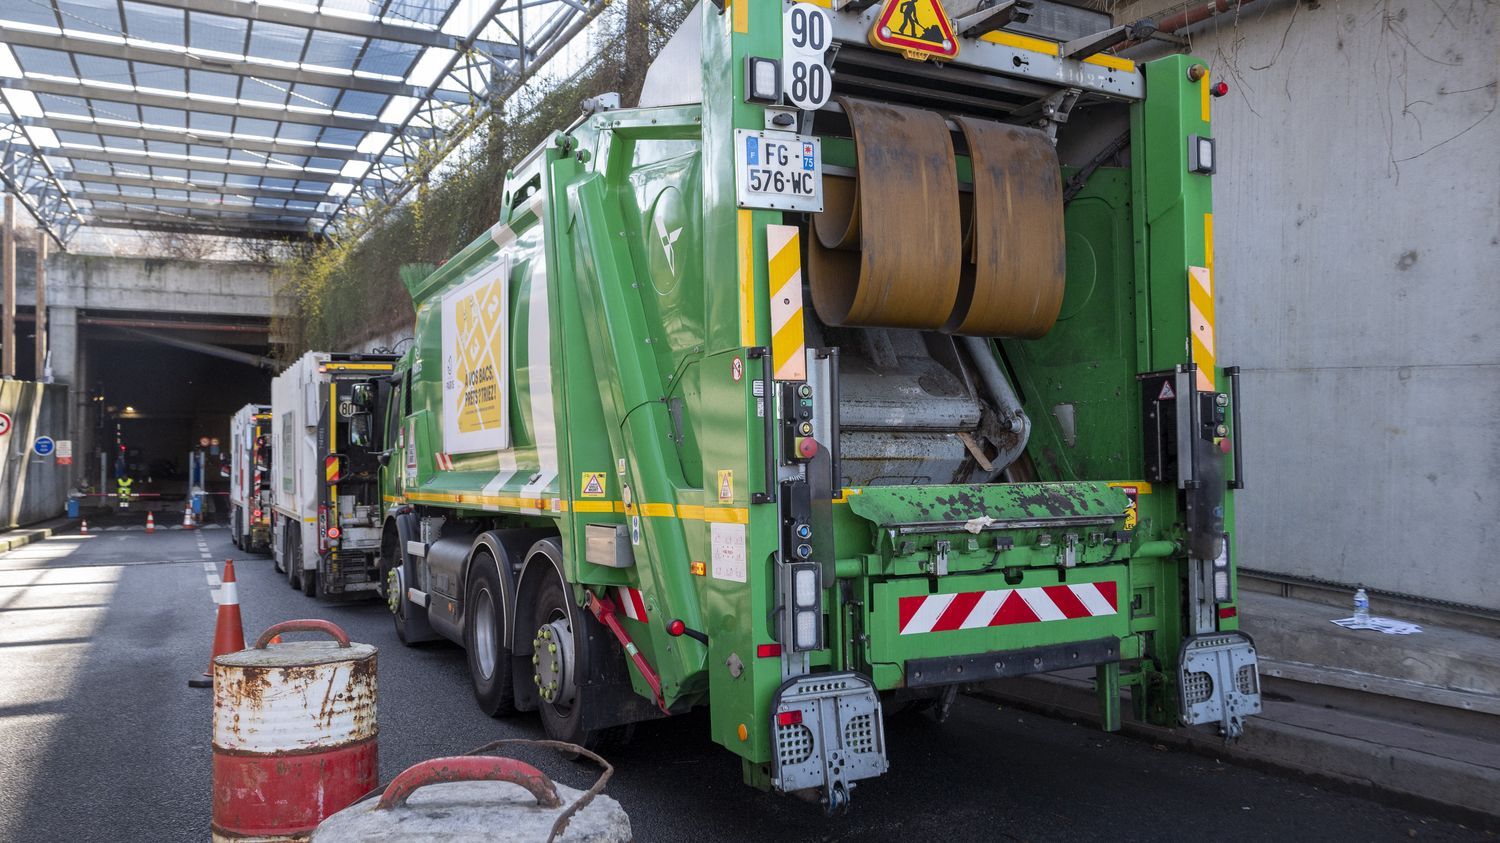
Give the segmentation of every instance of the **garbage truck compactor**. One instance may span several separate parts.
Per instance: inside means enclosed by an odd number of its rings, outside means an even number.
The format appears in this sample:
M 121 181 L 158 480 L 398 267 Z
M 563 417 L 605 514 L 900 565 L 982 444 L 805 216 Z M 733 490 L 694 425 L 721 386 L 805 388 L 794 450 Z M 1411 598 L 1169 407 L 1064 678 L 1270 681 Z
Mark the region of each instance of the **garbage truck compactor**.
M 1097 51 L 1124 38 L 1102 13 L 1036 0 L 1030 18 L 977 2 L 793 3 L 736 0 L 699 6 L 650 69 L 638 109 L 605 95 L 515 167 L 504 182 L 500 221 L 428 277 L 408 283 L 417 308 L 415 343 L 392 373 L 383 473 L 385 590 L 403 641 L 445 637 L 466 646 L 477 700 L 491 714 L 537 709 L 550 736 L 586 744 L 616 737 L 632 722 L 708 705 L 713 739 L 741 757 L 748 783 L 782 792 L 816 791 L 831 811 L 846 807 L 853 784 L 887 770 L 882 715 L 898 707 L 948 704 L 957 687 L 1001 677 L 1092 666 L 1104 728 L 1118 729 L 1124 686 L 1138 716 L 1158 724 L 1212 724 L 1233 738 L 1260 706 L 1254 647 L 1237 628 L 1231 489 L 1240 487 L 1237 371 L 1214 360 L 1211 74 L 1190 56 L 1138 64 Z

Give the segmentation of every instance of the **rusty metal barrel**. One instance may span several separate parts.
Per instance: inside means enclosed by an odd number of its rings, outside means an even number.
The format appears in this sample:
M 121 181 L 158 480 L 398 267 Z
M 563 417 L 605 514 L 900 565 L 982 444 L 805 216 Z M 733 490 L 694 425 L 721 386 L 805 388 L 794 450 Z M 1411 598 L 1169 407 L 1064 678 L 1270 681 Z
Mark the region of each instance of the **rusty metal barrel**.
M 214 658 L 213 767 L 212 833 L 214 841 L 306 840 L 317 824 L 378 786 L 376 647 L 352 642 L 340 627 L 322 620 L 293 620 L 268 627 L 251 648 Z M 297 631 L 324 632 L 334 641 L 295 641 L 269 645 L 274 637 Z

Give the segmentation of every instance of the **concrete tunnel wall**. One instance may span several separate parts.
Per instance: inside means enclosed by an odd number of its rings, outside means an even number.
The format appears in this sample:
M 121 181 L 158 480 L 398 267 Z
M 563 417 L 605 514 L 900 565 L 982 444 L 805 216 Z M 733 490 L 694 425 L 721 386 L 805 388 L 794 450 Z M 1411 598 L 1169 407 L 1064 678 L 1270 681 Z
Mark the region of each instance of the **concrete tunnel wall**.
M 1500 413 L 1500 114 L 1500 3 L 1438 4 L 1407 0 L 1301 4 L 1272 0 L 1208 21 L 1192 32 L 1193 49 L 1232 90 L 1213 104 L 1219 168 L 1214 181 L 1219 362 L 1244 368 L 1246 488 L 1237 499 L 1240 565 L 1500 609 L 1500 440 L 1489 429 Z M 1154 13 L 1165 3 L 1147 1 L 1116 14 L 1119 22 Z
M 0 529 L 7 529 L 63 515 L 69 486 L 69 467 L 57 464 L 55 452 L 45 456 L 37 455 L 31 447 L 38 436 L 46 435 L 56 440 L 70 438 L 66 428 L 69 389 L 65 386 L 41 384 L 29 381 L 0 380 L 0 410 L 11 418 L 10 430 L 0 438 Z

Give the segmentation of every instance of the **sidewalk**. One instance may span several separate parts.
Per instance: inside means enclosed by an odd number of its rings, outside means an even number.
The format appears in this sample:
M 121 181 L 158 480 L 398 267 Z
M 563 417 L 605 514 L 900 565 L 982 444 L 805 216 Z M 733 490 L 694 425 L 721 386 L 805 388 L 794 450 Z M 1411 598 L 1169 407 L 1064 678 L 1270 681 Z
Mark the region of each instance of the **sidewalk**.
M 37 541 L 41 541 L 65 530 L 73 523 L 71 519 L 60 517 L 29 526 L 0 532 L 0 554 Z
M 1500 832 L 1500 643 L 1485 635 L 1424 625 L 1422 633 L 1405 636 L 1342 629 L 1328 621 L 1350 614 L 1326 605 L 1245 591 L 1239 606 L 1245 629 L 1255 638 L 1261 666 L 1265 711 L 1247 724 L 1245 737 L 1228 746 L 1209 729 L 1167 729 L 1131 720 L 1128 702 L 1124 707 L 1124 734 L 1252 766 L 1273 768 L 1326 780 L 1391 804 L 1402 804 L 1453 817 L 1472 826 Z M 1097 724 L 1092 669 L 985 683 L 975 691 L 984 698 Z

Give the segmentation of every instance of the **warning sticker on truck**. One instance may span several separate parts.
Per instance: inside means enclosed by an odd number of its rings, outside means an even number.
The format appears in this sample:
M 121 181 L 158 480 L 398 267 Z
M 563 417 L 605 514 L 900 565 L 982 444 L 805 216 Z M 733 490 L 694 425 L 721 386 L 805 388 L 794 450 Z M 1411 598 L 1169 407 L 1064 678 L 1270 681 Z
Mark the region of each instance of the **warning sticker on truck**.
M 511 265 L 510 255 L 503 256 L 465 285 L 445 296 L 442 303 L 444 452 L 467 453 L 511 447 L 507 407 L 509 361 L 507 357 L 508 284 Z
M 580 493 L 582 497 L 601 498 L 605 496 L 605 472 L 582 472 Z
M 746 524 L 711 523 L 711 568 L 713 578 L 743 583 L 747 581 L 747 567 Z

